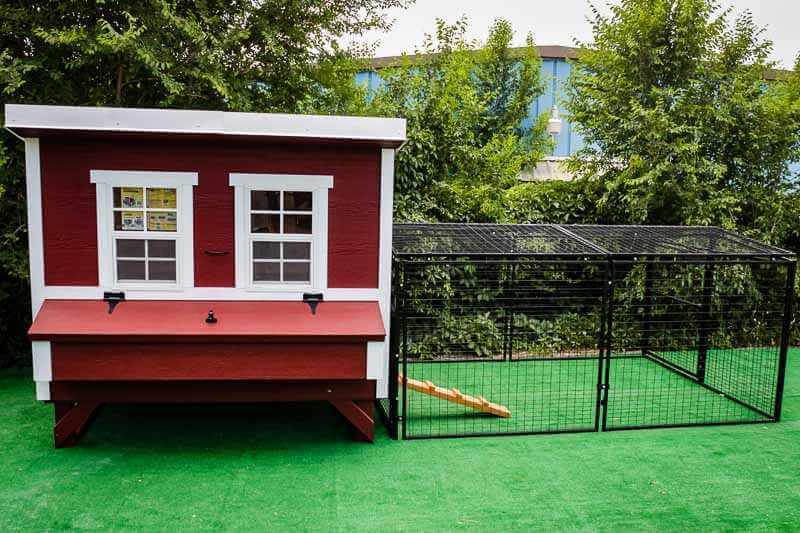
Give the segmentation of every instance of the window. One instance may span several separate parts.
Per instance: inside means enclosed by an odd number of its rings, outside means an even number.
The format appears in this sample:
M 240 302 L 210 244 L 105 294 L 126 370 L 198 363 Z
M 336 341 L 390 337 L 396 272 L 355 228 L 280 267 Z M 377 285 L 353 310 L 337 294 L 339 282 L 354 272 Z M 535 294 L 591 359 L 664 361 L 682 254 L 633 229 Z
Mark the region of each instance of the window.
M 124 187 L 113 187 L 113 241 L 115 276 L 116 282 L 137 281 L 146 281 L 166 283 L 177 283 L 177 267 L 176 244 L 178 229 L 177 188 L 143 187 Z
M 309 284 L 311 280 L 312 247 L 313 235 L 313 191 L 278 191 L 250 190 L 250 233 L 252 260 L 252 283 L 275 282 Z
M 327 191 L 332 184 L 332 178 L 327 176 L 302 176 L 239 174 L 231 174 L 231 184 L 236 188 L 237 244 L 237 286 L 265 290 L 289 290 L 324 289 L 326 284 L 327 228 Z
M 192 185 L 196 183 L 196 173 L 100 171 L 92 171 L 91 178 L 97 185 L 98 219 L 98 246 L 101 286 L 107 288 L 175 289 L 193 285 L 192 236 Z

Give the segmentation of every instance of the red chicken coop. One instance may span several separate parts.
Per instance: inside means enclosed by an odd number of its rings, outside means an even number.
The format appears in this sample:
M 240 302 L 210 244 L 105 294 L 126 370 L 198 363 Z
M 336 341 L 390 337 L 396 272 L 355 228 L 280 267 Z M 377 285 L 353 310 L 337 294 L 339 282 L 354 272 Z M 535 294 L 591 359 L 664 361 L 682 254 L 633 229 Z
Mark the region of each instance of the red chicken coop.
M 37 399 L 55 404 L 55 446 L 75 444 L 102 404 L 117 403 L 327 401 L 352 425 L 356 439 L 373 440 L 375 400 L 387 395 L 393 177 L 395 152 L 405 140 L 404 119 L 168 110 L 6 105 L 6 128 L 25 142 L 33 322 L 30 329 Z

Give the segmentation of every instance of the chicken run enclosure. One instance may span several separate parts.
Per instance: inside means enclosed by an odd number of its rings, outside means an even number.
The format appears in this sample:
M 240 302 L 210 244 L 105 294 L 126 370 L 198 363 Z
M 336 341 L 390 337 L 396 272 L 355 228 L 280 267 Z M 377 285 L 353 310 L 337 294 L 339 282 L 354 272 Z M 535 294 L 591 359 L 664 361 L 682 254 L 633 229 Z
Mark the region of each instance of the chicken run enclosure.
M 395 224 L 389 398 L 381 404 L 392 435 L 399 438 L 548 433 L 779 421 L 780 415 L 796 266 L 794 254 L 715 227 L 516 225 L 474 224 Z

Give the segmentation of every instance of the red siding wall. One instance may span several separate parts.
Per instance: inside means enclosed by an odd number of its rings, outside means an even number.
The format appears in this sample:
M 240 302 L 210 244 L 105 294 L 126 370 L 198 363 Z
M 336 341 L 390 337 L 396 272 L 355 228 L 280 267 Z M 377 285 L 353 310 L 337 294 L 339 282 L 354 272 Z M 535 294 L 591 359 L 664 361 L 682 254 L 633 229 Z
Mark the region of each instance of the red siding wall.
M 335 379 L 364 379 L 366 372 L 366 343 L 302 343 L 298 344 L 218 343 L 199 344 L 195 343 L 119 343 L 105 344 L 56 342 L 52 344 L 53 356 L 53 379 L 57 381 L 72 380 L 204 380 Z
M 329 193 L 328 284 L 331 288 L 378 287 L 380 148 L 349 145 L 295 143 L 283 144 L 249 141 L 167 139 L 149 140 L 105 137 L 46 137 L 41 139 L 42 190 L 45 269 L 45 284 L 50 285 L 98 285 L 98 273 L 95 186 L 89 182 L 89 169 L 129 170 L 197 171 L 200 180 L 194 191 L 195 285 L 201 287 L 234 287 L 234 191 L 228 184 L 230 172 L 315 174 L 334 175 L 334 187 Z M 205 250 L 228 251 L 228 255 L 208 256 Z

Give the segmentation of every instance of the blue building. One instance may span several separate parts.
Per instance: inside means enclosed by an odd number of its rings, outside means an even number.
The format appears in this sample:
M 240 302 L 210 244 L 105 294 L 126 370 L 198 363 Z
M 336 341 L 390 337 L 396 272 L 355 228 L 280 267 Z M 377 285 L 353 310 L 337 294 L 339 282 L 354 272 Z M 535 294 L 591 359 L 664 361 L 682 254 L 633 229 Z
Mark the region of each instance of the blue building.
M 576 152 L 583 144 L 583 139 L 576 131 L 563 110 L 564 87 L 570 75 L 571 67 L 569 61 L 578 58 L 578 49 L 573 47 L 559 46 L 536 46 L 542 61 L 542 77 L 545 82 L 545 91 L 531 104 L 528 118 L 522 123 L 527 126 L 537 117 L 543 114 L 551 114 L 554 106 L 558 106 L 561 123 L 561 130 L 555 137 L 556 145 L 552 154 L 538 163 L 535 169 L 521 174 L 520 179 L 527 181 L 538 179 L 570 179 L 570 175 L 563 169 L 559 162 Z M 371 64 L 372 70 L 364 71 L 357 74 L 356 80 L 366 85 L 372 92 L 381 86 L 380 69 L 401 64 L 402 56 L 391 56 L 372 59 Z M 795 175 L 800 174 L 800 164 L 795 164 L 790 167 L 790 174 Z
M 539 163 L 535 169 L 520 176 L 522 180 L 541 179 L 567 179 L 569 178 L 558 162 L 578 151 L 584 142 L 563 111 L 562 99 L 564 95 L 564 88 L 570 74 L 571 66 L 568 60 L 575 59 L 578 52 L 576 48 L 561 46 L 537 46 L 538 52 L 542 60 L 542 78 L 545 83 L 545 91 L 531 104 L 529 115 L 522 125 L 530 125 L 535 118 L 543 114 L 551 115 L 555 105 L 558 109 L 561 122 L 561 130 L 555 137 L 556 145 L 552 154 Z M 380 69 L 401 64 L 402 56 L 374 58 L 371 62 L 372 70 L 357 73 L 356 82 L 366 85 L 369 91 L 376 91 L 381 85 Z

